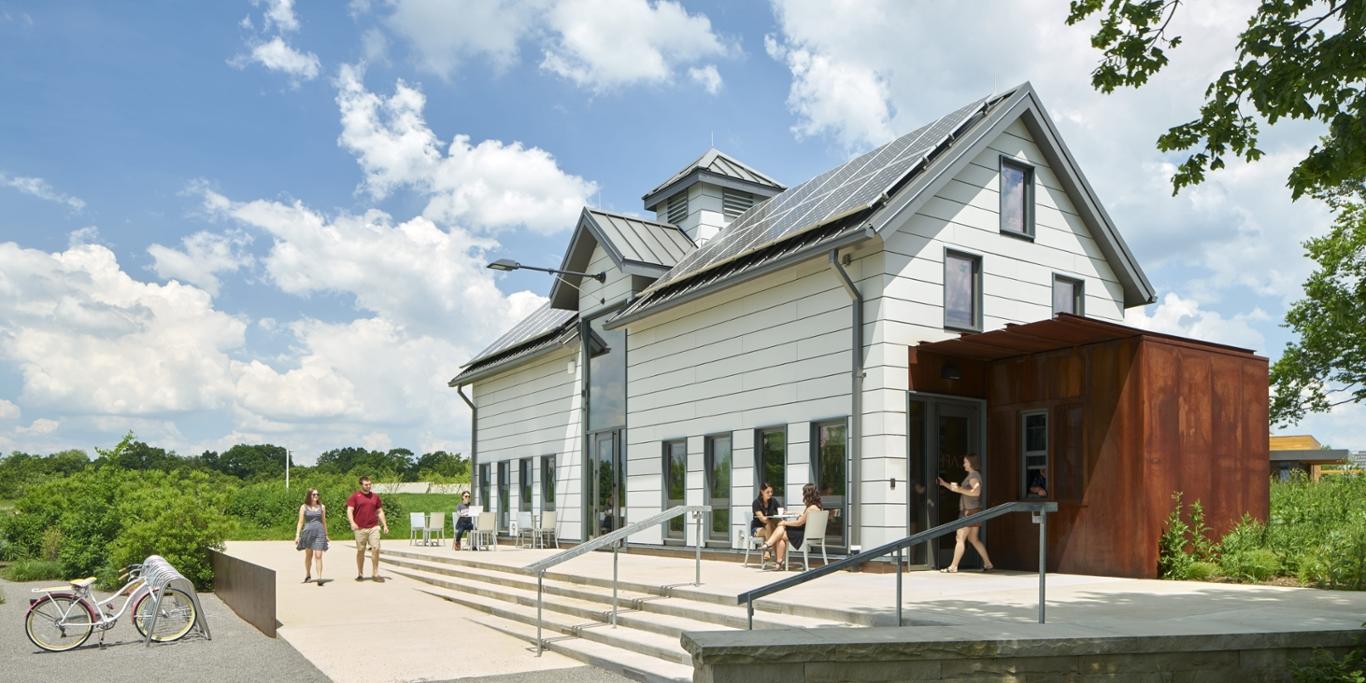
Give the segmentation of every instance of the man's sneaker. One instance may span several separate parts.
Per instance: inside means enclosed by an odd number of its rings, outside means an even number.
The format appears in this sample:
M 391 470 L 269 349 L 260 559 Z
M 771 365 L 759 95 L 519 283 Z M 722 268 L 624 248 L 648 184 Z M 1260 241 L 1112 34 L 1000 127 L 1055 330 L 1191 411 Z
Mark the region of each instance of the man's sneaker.
M 355 579 L 355 581 L 360 582 L 365 580 L 363 576 L 362 575 L 358 575 Z

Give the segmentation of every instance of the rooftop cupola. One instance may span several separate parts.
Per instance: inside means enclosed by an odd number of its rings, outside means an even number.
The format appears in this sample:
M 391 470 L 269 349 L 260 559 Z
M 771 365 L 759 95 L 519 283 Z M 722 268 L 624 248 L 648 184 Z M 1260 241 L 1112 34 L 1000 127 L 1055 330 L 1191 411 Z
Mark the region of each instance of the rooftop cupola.
M 703 244 L 750 207 L 784 190 L 783 186 L 768 176 L 712 147 L 700 157 L 643 196 L 645 209 L 656 212 L 658 221 L 672 224 L 680 228 L 698 245 Z

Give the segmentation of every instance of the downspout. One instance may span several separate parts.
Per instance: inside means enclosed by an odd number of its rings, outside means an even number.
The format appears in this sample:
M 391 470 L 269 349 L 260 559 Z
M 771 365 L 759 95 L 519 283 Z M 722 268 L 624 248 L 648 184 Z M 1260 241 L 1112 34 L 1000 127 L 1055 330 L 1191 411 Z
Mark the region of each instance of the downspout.
M 849 546 L 861 545 L 859 494 L 861 483 L 861 454 L 863 366 L 863 299 L 857 287 L 839 262 L 839 253 L 836 249 L 829 252 L 829 264 L 839 277 L 851 300 L 852 335 L 851 358 L 851 405 L 850 448 L 851 464 L 850 468 L 852 484 L 847 492 L 849 504 Z
M 471 410 L 471 422 L 470 485 L 471 497 L 477 504 L 486 505 L 487 503 L 478 499 L 477 486 L 478 475 L 477 462 L 477 408 L 470 398 L 465 395 L 463 385 L 456 387 L 459 395 Z

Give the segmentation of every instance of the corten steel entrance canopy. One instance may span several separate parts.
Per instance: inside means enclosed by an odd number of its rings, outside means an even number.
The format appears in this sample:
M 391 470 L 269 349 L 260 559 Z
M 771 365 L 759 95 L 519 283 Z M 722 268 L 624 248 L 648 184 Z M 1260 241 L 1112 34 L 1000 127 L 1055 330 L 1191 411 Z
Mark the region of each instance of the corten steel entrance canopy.
M 981 333 L 966 333 L 955 339 L 920 344 L 912 348 L 918 351 L 983 361 L 992 361 L 1086 345 L 1142 336 L 1178 342 L 1240 354 L 1255 355 L 1253 351 L 1237 347 L 1181 337 L 1060 312 L 1052 319 L 1024 324 L 1008 324 L 1003 329 Z
M 1215 533 L 1226 533 L 1245 513 L 1264 520 L 1269 509 L 1267 359 L 1248 350 L 1061 313 L 1051 319 L 909 347 L 908 388 L 912 402 L 919 396 L 972 398 L 980 401 L 986 505 L 993 506 L 1019 500 L 1052 500 L 1059 505 L 1048 526 L 1047 571 L 1127 577 L 1156 577 L 1158 539 L 1178 491 L 1187 505 L 1199 500 Z M 989 541 L 996 566 L 1031 571 L 1037 568 L 1038 548 L 1028 525 L 1007 516 L 992 522 Z M 1032 454 L 1040 463 L 1047 491 L 1041 496 L 1029 490 L 1040 468 L 1025 468 L 1025 417 L 1042 430 L 1044 450 Z M 907 455 L 915 458 L 915 443 Z

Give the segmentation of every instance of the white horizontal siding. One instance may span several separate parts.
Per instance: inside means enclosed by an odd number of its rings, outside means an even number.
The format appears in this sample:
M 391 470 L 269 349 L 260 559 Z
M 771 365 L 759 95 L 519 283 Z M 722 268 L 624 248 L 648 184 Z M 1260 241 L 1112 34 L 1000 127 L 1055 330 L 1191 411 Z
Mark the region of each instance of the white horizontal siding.
M 518 519 L 520 493 L 518 459 L 533 458 L 533 511 L 542 511 L 540 484 L 540 457 L 546 455 L 556 455 L 556 505 L 559 533 L 566 539 L 582 538 L 581 512 L 580 397 L 581 379 L 577 362 L 571 375 L 567 370 L 569 363 L 577 358 L 579 347 L 575 345 L 495 376 L 474 383 L 472 390 L 473 400 L 478 409 L 478 461 L 490 466 L 490 501 L 480 501 L 489 510 L 497 510 L 496 462 L 510 461 L 510 519 Z
M 579 291 L 579 311 L 582 318 L 586 319 L 592 317 L 597 310 L 623 301 L 632 293 L 631 276 L 618 269 L 602 245 L 598 243 L 594 249 L 586 272 L 591 274 L 606 273 L 605 282 L 600 283 L 595 279 L 586 277 L 580 278 Z

